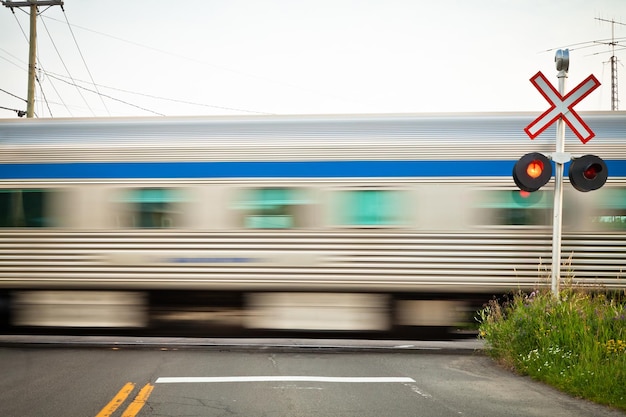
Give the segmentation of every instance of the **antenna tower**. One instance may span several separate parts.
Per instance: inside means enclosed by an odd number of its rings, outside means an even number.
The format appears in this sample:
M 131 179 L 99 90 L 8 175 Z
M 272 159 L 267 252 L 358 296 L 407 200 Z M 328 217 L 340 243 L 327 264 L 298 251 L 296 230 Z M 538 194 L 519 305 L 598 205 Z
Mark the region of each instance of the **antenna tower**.
M 618 91 L 618 81 L 617 62 L 617 58 L 615 55 L 615 47 L 617 43 L 614 32 L 615 24 L 618 24 L 626 26 L 626 24 L 614 20 L 610 20 L 599 18 L 594 18 L 599 21 L 611 23 L 612 34 L 610 43 L 604 43 L 612 47 L 612 55 L 610 59 L 611 67 L 611 111 L 617 111 L 619 106 Z M 604 42 L 597 42 L 602 43 Z

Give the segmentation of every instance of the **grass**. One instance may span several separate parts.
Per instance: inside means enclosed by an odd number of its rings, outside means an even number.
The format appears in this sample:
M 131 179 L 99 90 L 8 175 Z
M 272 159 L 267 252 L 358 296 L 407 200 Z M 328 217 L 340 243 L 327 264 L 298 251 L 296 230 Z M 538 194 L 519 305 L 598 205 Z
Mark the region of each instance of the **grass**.
M 560 292 L 559 298 L 554 297 L 549 290 L 535 291 L 529 294 L 519 292 L 505 301 L 493 300 L 478 313 L 479 335 L 487 342 L 487 351 L 496 359 L 520 373 L 546 383 L 572 395 L 626 411 L 626 292 L 610 294 L 571 288 Z

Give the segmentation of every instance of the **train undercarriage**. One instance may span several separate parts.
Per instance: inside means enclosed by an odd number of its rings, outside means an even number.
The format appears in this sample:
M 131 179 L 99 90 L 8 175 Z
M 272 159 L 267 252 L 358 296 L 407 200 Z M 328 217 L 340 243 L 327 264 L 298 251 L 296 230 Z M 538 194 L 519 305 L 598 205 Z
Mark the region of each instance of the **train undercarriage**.
M 0 299 L 0 322 L 3 333 L 34 334 L 65 333 L 70 334 L 111 334 L 192 337 L 324 337 L 410 338 L 455 337 L 476 334 L 475 312 L 490 299 L 487 295 L 434 294 L 412 293 L 298 292 L 182 291 L 178 290 L 138 291 L 32 290 L 16 290 L 2 293 Z

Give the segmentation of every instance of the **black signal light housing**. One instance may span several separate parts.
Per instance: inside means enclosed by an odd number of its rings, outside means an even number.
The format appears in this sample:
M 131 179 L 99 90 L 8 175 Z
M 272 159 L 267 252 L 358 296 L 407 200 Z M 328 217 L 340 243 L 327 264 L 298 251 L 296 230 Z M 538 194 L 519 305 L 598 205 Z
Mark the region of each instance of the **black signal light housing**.
M 596 190 L 600 188 L 606 183 L 608 176 L 608 170 L 605 162 L 600 158 L 594 155 L 585 155 L 578 158 L 573 158 L 569 167 L 569 176 L 570 182 L 575 189 L 582 192 L 586 192 Z
M 552 175 L 552 165 L 550 159 L 541 153 L 536 152 L 532 152 L 521 157 L 516 163 L 513 169 L 513 179 L 520 190 L 528 192 L 533 192 L 538 190 L 543 186 L 547 184 Z

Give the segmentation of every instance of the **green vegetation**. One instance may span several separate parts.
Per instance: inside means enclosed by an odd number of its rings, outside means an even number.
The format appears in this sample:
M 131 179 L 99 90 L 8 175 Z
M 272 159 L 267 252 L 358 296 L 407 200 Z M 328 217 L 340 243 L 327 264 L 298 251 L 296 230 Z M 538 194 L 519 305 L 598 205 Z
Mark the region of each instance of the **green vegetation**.
M 561 292 L 558 301 L 549 290 L 535 291 L 530 294 L 520 293 L 503 302 L 494 299 L 478 313 L 480 337 L 485 338 L 488 354 L 520 373 L 551 385 L 569 394 L 626 411 L 626 293 L 610 294 L 568 288 Z

